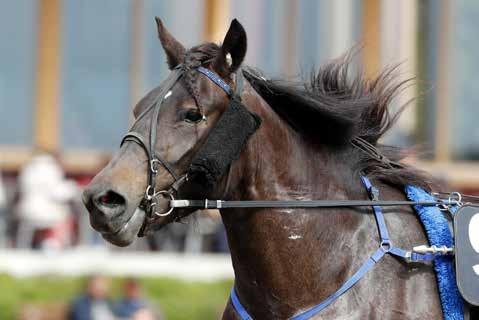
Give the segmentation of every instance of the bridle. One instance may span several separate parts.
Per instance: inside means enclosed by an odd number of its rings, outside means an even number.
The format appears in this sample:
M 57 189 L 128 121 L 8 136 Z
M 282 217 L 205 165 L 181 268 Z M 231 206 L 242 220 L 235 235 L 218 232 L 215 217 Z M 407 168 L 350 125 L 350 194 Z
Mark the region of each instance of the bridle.
M 146 154 L 148 159 L 147 182 L 147 186 L 139 208 L 143 209 L 149 218 L 156 216 L 162 217 L 170 215 L 174 209 L 174 206 L 165 212 L 158 212 L 155 208 L 158 196 L 166 196 L 170 198 L 170 203 L 175 200 L 175 196 L 178 192 L 179 188 L 189 179 L 186 173 L 179 176 L 175 171 L 171 165 L 156 152 L 156 148 L 159 114 L 163 101 L 168 98 L 174 85 L 180 80 L 185 71 L 185 66 L 181 64 L 173 69 L 165 84 L 150 106 L 147 107 L 137 118 L 131 129 L 122 139 L 120 146 L 129 141 L 133 142 L 142 147 Z M 230 100 L 241 100 L 240 96 L 243 86 L 243 80 L 241 71 L 236 73 L 236 86 L 234 91 L 219 75 L 208 69 L 200 66 L 195 70 L 204 75 L 224 91 Z M 166 190 L 156 190 L 156 179 L 160 168 L 164 168 L 175 181 Z M 134 130 L 135 125 L 150 111 L 153 112 L 151 117 L 149 137 L 147 139 L 141 134 Z M 202 120 L 206 120 L 206 116 L 203 113 Z
M 169 93 L 172 88 L 182 76 L 183 72 L 180 66 L 172 71 L 167 80 L 165 85 L 149 107 L 144 110 L 137 118 L 130 131 L 122 139 L 120 146 L 129 141 L 136 143 L 145 151 L 148 160 L 147 179 L 147 186 L 142 200 L 140 206 L 146 213 L 151 218 L 153 214 L 159 216 L 165 216 L 171 213 L 172 209 L 164 213 L 157 212 L 154 208 L 157 204 L 156 200 L 159 195 L 168 195 L 173 200 L 171 189 L 176 189 L 177 185 L 185 178 L 178 176 L 170 164 L 165 160 L 156 152 L 157 132 L 159 112 L 163 101 L 168 97 Z M 156 179 L 160 166 L 164 168 L 171 176 L 175 182 L 170 186 L 169 190 L 156 191 Z M 136 124 L 151 111 L 153 112 L 150 124 L 150 131 L 148 140 L 139 133 L 133 130 Z

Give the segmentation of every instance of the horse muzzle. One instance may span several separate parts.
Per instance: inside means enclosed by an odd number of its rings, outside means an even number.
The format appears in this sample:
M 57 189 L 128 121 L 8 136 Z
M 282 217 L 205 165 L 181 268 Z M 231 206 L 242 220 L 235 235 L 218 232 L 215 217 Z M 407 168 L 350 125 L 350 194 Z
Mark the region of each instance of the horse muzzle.
M 97 191 L 93 188 L 88 188 L 84 191 L 82 199 L 86 208 L 89 212 L 90 222 L 91 226 L 97 231 L 101 233 L 102 237 L 113 244 L 119 246 L 126 246 L 132 243 L 138 234 L 142 226 L 145 219 L 145 212 L 135 206 L 131 209 L 125 197 L 120 193 L 113 190 L 103 191 Z

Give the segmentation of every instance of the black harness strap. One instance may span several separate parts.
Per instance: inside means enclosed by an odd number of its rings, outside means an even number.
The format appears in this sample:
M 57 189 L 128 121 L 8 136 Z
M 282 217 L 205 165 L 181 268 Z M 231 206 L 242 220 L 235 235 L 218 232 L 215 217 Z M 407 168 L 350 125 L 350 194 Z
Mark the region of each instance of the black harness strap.
M 171 175 L 174 180 L 172 187 L 177 186 L 179 183 L 184 181 L 174 170 L 171 165 L 156 152 L 156 141 L 158 120 L 162 102 L 171 89 L 183 75 L 183 71 L 180 65 L 172 71 L 163 88 L 150 106 L 143 111 L 137 118 L 131 129 L 123 138 L 120 146 L 129 141 L 133 142 L 142 147 L 146 154 L 148 159 L 147 182 L 147 186 L 144 197 L 140 205 L 151 218 L 153 213 L 160 216 L 165 214 L 158 213 L 153 210 L 156 203 L 154 198 L 159 195 L 171 192 L 172 191 L 156 191 L 156 178 L 160 165 Z M 150 127 L 149 142 L 139 133 L 134 130 L 135 124 L 139 122 L 151 109 L 153 112 L 150 123 Z M 168 214 L 173 210 L 171 209 Z
M 170 200 L 170 208 L 186 208 L 209 209 L 243 208 L 320 208 L 343 207 L 354 207 L 383 206 L 409 206 L 413 205 L 434 206 L 445 206 L 456 205 L 457 201 L 451 200 L 421 201 L 405 201 L 356 200 L 262 200 L 240 201 L 210 200 L 189 200 L 180 199 L 176 200 Z

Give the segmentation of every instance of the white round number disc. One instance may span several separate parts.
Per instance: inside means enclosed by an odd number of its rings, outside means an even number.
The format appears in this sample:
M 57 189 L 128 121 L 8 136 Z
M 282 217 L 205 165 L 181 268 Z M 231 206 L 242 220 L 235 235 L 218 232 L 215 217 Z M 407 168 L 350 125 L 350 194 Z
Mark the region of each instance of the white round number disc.
M 469 239 L 472 246 L 474 250 L 478 253 L 479 253 L 479 213 L 475 213 L 477 214 L 474 214 L 469 223 L 468 234 L 469 232 Z

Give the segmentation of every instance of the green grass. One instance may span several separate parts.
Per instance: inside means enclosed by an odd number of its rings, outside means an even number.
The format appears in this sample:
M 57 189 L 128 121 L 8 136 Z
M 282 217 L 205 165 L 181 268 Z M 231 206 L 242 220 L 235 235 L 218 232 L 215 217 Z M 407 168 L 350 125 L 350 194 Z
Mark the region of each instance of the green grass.
M 229 291 L 233 282 L 229 280 L 214 282 L 190 282 L 165 278 L 141 278 L 140 280 L 144 287 L 146 295 L 151 303 L 160 307 L 167 320 L 218 319 L 228 298 Z M 16 319 L 22 306 L 26 304 L 67 304 L 83 289 L 85 278 L 49 276 L 24 278 L 17 279 L 0 273 L 0 319 Z M 112 278 L 110 294 L 115 298 L 121 290 L 122 278 Z

